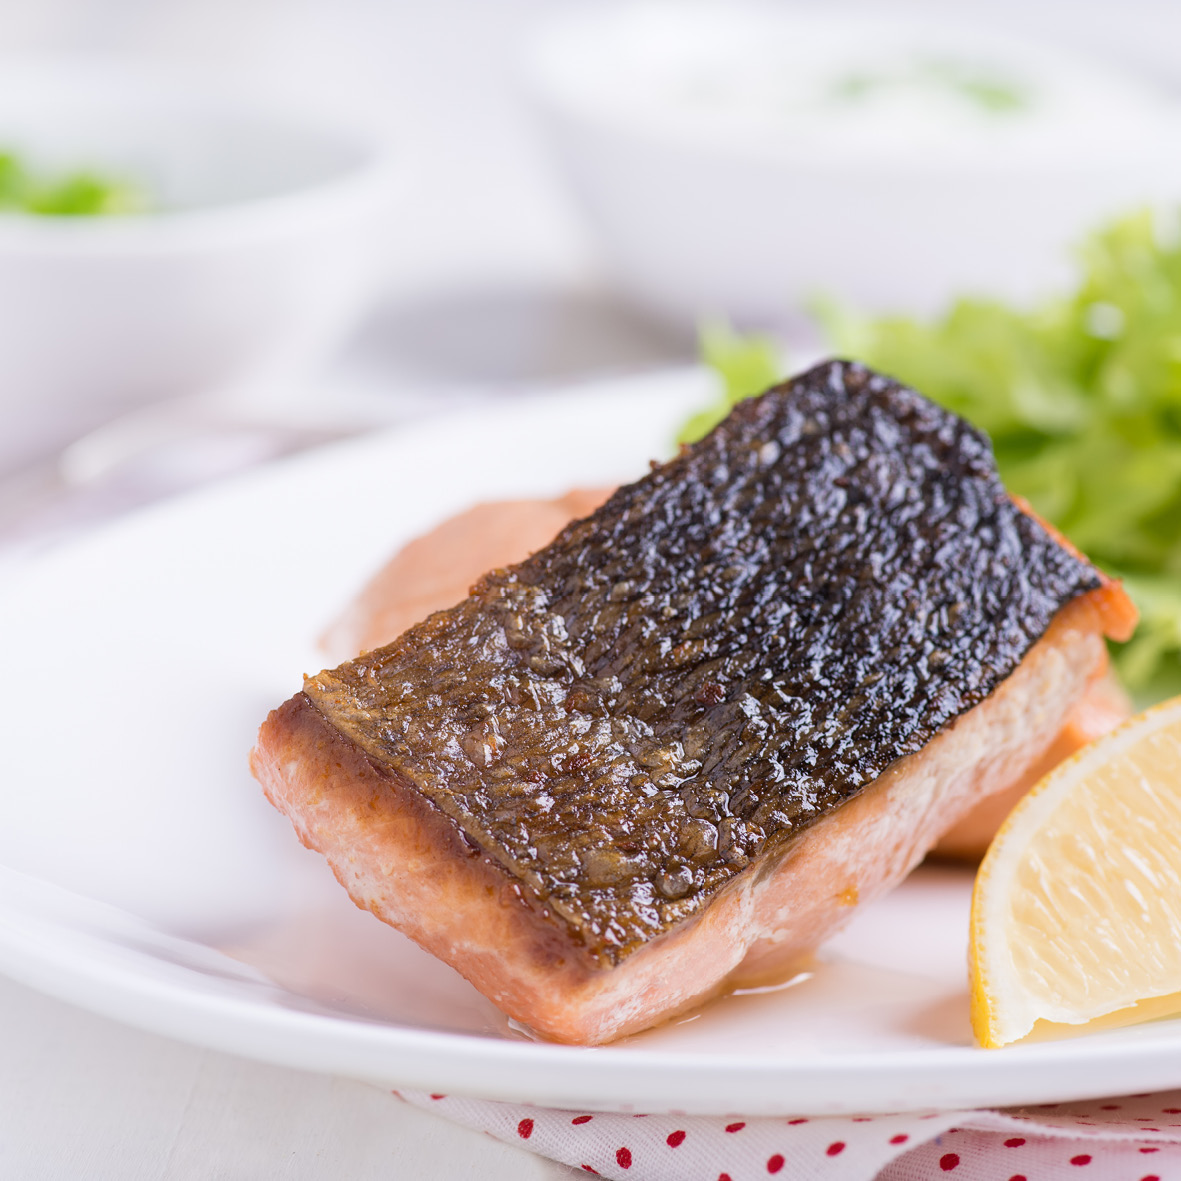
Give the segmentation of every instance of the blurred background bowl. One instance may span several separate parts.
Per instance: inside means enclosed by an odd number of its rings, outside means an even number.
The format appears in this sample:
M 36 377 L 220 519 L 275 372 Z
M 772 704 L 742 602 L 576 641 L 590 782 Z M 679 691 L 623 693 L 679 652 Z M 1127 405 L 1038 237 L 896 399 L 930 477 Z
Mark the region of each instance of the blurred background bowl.
M 90 169 L 130 180 L 151 202 L 147 212 L 103 217 L 53 217 L 0 213 L 0 413 L 15 426 L 0 439 L 0 457 L 60 443 L 82 429 L 149 400 L 247 386 L 305 370 L 328 353 L 354 325 L 379 277 L 372 242 L 389 202 L 391 171 L 386 152 L 349 130 L 274 111 L 261 103 L 171 81 L 143 69 L 61 60 L 6 65 L 0 80 L 0 147 L 48 174 Z
M 646 3 L 571 14 L 543 28 L 527 54 L 528 83 L 563 171 L 598 237 L 607 264 L 634 301 L 665 319 L 683 323 L 722 313 L 747 324 L 783 325 L 816 295 L 831 295 L 864 309 L 930 312 L 955 294 L 977 293 L 1023 300 L 1050 288 L 1067 273 L 1070 245 L 1103 218 L 1143 203 L 1181 197 L 1181 153 L 1160 150 L 1181 128 L 1175 103 L 1120 71 L 992 32 L 895 14 L 886 19 L 848 10 L 831 15 L 762 4 Z

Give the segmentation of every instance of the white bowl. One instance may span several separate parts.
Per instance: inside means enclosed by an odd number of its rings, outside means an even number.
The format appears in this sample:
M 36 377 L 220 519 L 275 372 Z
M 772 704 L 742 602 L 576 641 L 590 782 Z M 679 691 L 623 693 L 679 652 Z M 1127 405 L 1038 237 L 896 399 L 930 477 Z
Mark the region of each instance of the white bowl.
M 957 293 L 983 293 L 1025 300 L 1064 276 L 1070 245 L 1100 220 L 1140 203 L 1181 197 L 1180 122 L 1172 105 L 1134 81 L 1052 52 L 939 22 L 794 12 L 778 5 L 679 3 L 627 5 L 564 18 L 541 29 L 526 59 L 529 82 L 554 148 L 620 283 L 640 304 L 677 321 L 723 312 L 744 321 L 782 322 L 816 295 L 832 295 L 866 309 L 932 310 Z
M 0 463 L 41 443 L 57 442 L 120 410 L 155 399 L 272 380 L 316 362 L 352 327 L 377 277 L 375 236 L 389 197 L 390 166 L 383 151 L 354 133 L 271 111 L 262 105 L 114 66 L 66 62 L 5 64 L 0 69 L 0 146 L 53 173 L 90 167 L 142 183 L 158 208 L 135 216 L 63 218 L 0 214 Z

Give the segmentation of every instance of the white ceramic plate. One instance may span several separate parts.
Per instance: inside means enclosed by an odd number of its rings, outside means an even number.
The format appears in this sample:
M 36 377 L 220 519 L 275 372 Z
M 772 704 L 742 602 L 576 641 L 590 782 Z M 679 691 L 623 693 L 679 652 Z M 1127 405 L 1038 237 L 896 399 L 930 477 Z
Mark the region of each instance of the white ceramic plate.
M 575 1107 L 746 1113 L 831 1113 L 1050 1101 L 1181 1086 L 1181 1022 L 1167 1022 L 1069 1041 L 985 1053 L 971 1046 L 964 962 L 969 876 L 924 870 L 828 944 L 812 973 L 786 988 L 731 997 L 682 1020 L 605 1049 L 558 1047 L 527 1040 L 459 976 L 350 903 L 318 857 L 300 848 L 286 821 L 268 807 L 245 766 L 257 722 L 321 663 L 314 638 L 365 577 L 400 541 L 479 498 L 536 493 L 639 475 L 650 457 L 668 455 L 674 424 L 705 397 L 703 379 L 682 374 L 602 386 L 552 399 L 513 403 L 306 456 L 142 514 L 31 563 L 0 589 L 0 711 L 6 734 L 0 790 L 0 969 L 55 995 L 140 1026 L 231 1052 L 400 1086 Z

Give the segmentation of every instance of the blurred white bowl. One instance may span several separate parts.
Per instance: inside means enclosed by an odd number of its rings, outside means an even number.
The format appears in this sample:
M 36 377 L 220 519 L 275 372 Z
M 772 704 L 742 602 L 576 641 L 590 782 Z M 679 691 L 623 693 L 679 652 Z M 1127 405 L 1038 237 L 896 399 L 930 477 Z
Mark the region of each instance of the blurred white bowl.
M 321 358 L 354 323 L 377 277 L 377 227 L 389 197 L 390 166 L 383 152 L 354 133 L 271 111 L 261 104 L 171 82 L 104 63 L 5 63 L 0 71 L 0 147 L 51 173 L 89 168 L 142 183 L 157 209 L 135 216 L 55 218 L 0 214 L 0 464 L 40 444 L 57 443 L 111 414 L 156 398 L 236 387 L 291 374 Z
M 937 22 L 795 12 L 767 4 L 632 4 L 564 18 L 542 29 L 527 55 L 528 78 L 557 155 L 600 238 L 605 255 L 625 289 L 642 305 L 676 321 L 723 313 L 747 322 L 781 323 L 810 298 L 827 293 L 867 309 L 933 310 L 955 293 L 985 293 L 1024 300 L 1064 276 L 1069 246 L 1102 219 L 1136 204 L 1181 197 L 1176 108 L 1136 82 L 1044 49 Z

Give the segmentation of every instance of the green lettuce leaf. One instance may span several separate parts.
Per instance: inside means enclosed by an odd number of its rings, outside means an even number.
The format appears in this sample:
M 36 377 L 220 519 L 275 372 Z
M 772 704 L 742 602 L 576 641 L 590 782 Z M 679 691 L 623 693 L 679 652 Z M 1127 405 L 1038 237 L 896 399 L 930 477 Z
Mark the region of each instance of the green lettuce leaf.
M 700 347 L 703 360 L 721 380 L 720 397 L 713 403 L 694 414 L 682 427 L 677 437 L 678 444 L 692 442 L 703 437 L 727 416 L 735 404 L 743 399 L 763 392 L 782 377 L 782 364 L 779 349 L 768 337 L 738 334 L 726 323 L 712 322 L 704 325 L 700 332 Z

